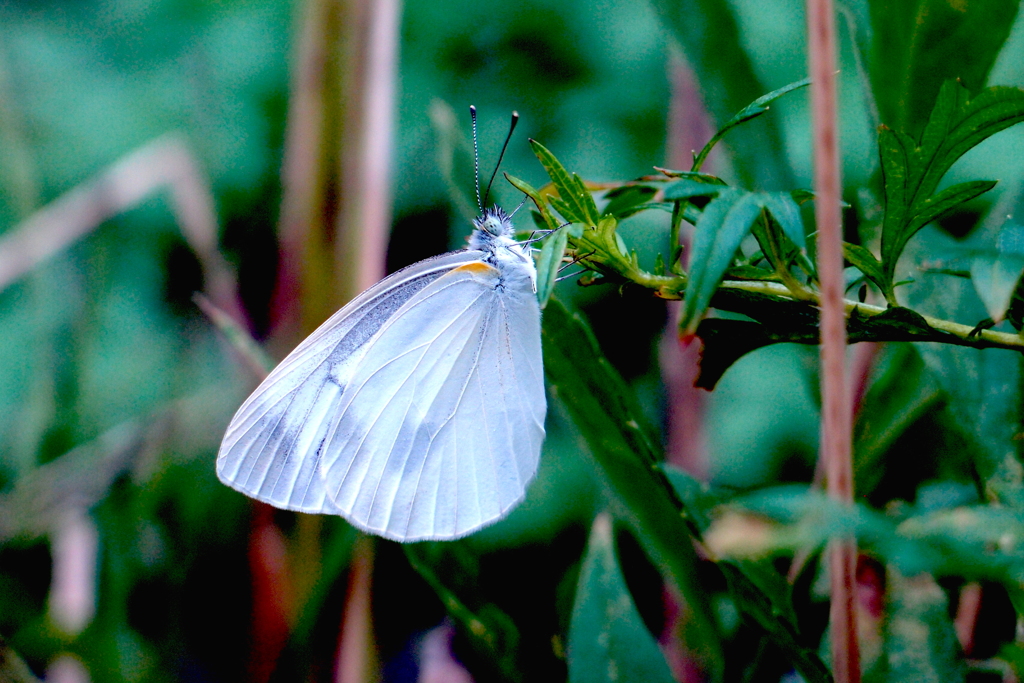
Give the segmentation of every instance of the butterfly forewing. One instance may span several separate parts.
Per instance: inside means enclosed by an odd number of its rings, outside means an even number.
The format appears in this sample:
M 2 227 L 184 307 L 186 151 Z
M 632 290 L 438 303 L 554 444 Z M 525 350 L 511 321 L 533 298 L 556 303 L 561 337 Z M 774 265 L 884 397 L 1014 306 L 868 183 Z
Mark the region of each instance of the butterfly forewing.
M 399 540 L 458 537 L 497 519 L 524 496 L 526 485 L 535 473 L 543 434 L 544 395 L 542 382 L 522 396 L 517 368 L 540 368 L 539 311 L 533 292 L 514 292 L 500 287 L 498 270 L 480 262 L 449 272 L 413 296 L 370 342 L 351 377 L 335 422 L 331 425 L 320 466 L 326 482 L 327 495 L 341 512 L 358 527 Z M 536 337 L 536 344 L 517 344 L 507 338 L 514 323 L 518 336 Z
M 323 444 L 331 424 L 337 415 L 345 385 L 369 341 L 396 312 L 417 293 L 452 269 L 479 259 L 479 252 L 454 252 L 420 262 L 388 277 L 367 290 L 334 315 L 293 351 L 261 384 L 237 412 L 229 425 L 218 456 L 217 472 L 222 481 L 250 496 L 279 507 L 310 512 L 336 513 L 333 503 L 326 496 L 318 465 Z

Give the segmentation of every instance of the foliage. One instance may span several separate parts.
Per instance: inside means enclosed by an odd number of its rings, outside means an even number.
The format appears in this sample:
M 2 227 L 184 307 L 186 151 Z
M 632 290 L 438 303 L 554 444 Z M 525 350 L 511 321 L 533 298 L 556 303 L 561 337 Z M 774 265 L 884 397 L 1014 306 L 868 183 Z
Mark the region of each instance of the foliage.
M 654 639 L 646 629 L 632 600 L 615 556 L 611 519 L 604 513 L 595 519 L 581 573 L 571 625 L 568 656 L 570 681 L 599 681 L 642 680 L 671 683 L 674 679 Z
M 695 159 L 693 169 L 687 173 L 663 171 L 663 177 L 620 187 L 645 187 L 653 193 L 663 184 L 663 199 L 674 201 L 673 215 L 695 224 L 690 271 L 682 270 L 681 256 L 670 241 L 668 268 L 673 275 L 645 271 L 615 231 L 619 218 L 607 210 L 602 216 L 580 177 L 569 174 L 551 152 L 535 141 L 530 143 L 550 176 L 553 191 L 536 190 L 514 177 L 509 180 L 536 202 L 545 226 L 559 223 L 549 212 L 554 209 L 567 222 L 582 226 L 582 233 L 572 237 L 569 254 L 608 279 L 631 282 L 654 290 L 662 298 L 681 298 L 684 302 L 680 325 L 684 335 L 693 334 L 719 288 L 746 291 L 778 300 L 812 302 L 816 300 L 814 269 L 807 259 L 804 229 L 795 198 L 787 193 L 752 192 L 729 186 L 699 170 L 712 145 L 721 139 L 724 128 Z M 845 244 L 847 258 L 882 294 L 891 308 L 899 307 L 895 292 L 895 268 L 910 239 L 922 228 L 992 188 L 995 181 L 968 181 L 934 192 L 942 178 L 957 159 L 995 133 L 1024 119 L 1024 89 L 991 87 L 969 101 L 965 88 L 951 81 L 944 86 L 920 141 L 883 127 L 878 131 L 885 202 L 881 238 L 881 259 L 862 245 Z M 921 339 L 933 332 L 936 338 L 955 344 L 1023 348 L 1013 335 L 989 336 L 974 327 L 902 313 L 902 320 L 865 330 L 857 341 L 900 341 L 909 333 Z M 764 104 L 806 83 L 798 81 L 761 98 L 728 121 L 726 130 L 765 112 Z M 850 317 L 873 317 L 890 322 L 885 309 L 849 302 Z M 803 329 L 785 330 L 775 330 L 776 341 L 808 341 Z M 750 256 L 739 251 L 744 239 L 752 233 L 761 249 Z M 744 280 L 766 283 L 776 279 L 785 287 L 729 281 L 730 268 Z M 1009 307 L 1009 296 L 1002 285 L 1003 312 Z M 709 197 L 698 210 L 690 200 Z M 974 269 L 988 275 L 993 271 L 983 265 Z M 793 191 L 805 201 L 810 193 Z M 1009 288 L 1017 283 L 1011 272 Z
M 705 343 L 704 386 L 711 387 L 727 366 L 754 348 L 785 341 L 817 344 L 816 317 L 808 310 L 817 299 L 815 273 L 806 256 L 808 246 L 796 199 L 810 199 L 809 192 L 777 193 L 749 192 L 700 171 L 710 149 L 729 129 L 765 111 L 761 105 L 806 83 L 799 81 L 763 97 L 730 119 L 699 154 L 688 172 L 662 170 L 662 176 L 612 186 L 604 211 L 597 208 L 579 175 L 569 173 L 546 147 L 530 141 L 552 183 L 538 190 L 515 178 L 509 180 L 536 203 L 538 224 L 557 224 L 561 218 L 577 227 L 567 238 L 566 254 L 600 276 L 587 282 L 626 282 L 653 290 L 658 297 L 683 299 L 679 333 L 684 339 L 696 333 Z M 1006 315 L 1022 272 L 1016 246 L 1016 224 L 1006 223 L 994 249 L 974 255 L 969 274 L 992 319 L 975 324 L 939 319 L 900 305 L 896 295 L 895 270 L 911 239 L 925 226 L 948 215 L 995 186 L 995 181 L 966 181 L 938 190 L 940 181 L 959 158 L 992 135 L 1024 119 L 1024 90 L 1006 87 L 989 87 L 972 96 L 958 81 L 947 81 L 938 92 L 936 103 L 918 139 L 881 125 L 878 138 L 883 202 L 880 258 L 862 244 L 844 244 L 847 260 L 885 299 L 887 308 L 847 302 L 852 341 L 935 340 L 949 345 L 1024 349 L 1017 335 L 986 336 L 993 323 Z M 998 524 L 983 505 L 975 511 L 959 513 L 956 532 L 943 525 L 930 542 L 938 548 L 917 550 L 896 532 L 829 521 L 816 516 L 797 526 L 820 536 L 791 538 L 784 547 L 793 553 L 821 547 L 828 538 L 853 533 L 868 542 L 867 549 L 907 574 L 949 575 L 1002 582 L 1012 594 L 1022 587 L 1013 560 L 994 558 L 989 568 L 964 538 L 985 528 L 987 543 L 1017 535 L 1002 524 L 1017 524 L 1018 512 L 994 513 L 1005 520 Z M 905 612 L 916 598 L 903 594 L 893 569 L 891 632 L 883 637 L 893 649 L 886 675 L 964 679 L 962 660 L 948 657 L 951 628 L 941 618 L 946 598 L 939 593 L 937 613 Z M 674 226 L 653 270 L 645 270 L 616 229 L 620 220 L 641 212 L 661 210 L 656 198 L 670 203 Z M 979 466 L 989 497 L 1016 506 L 1021 467 L 1011 455 L 998 462 Z M 904 640 L 900 619 L 934 624 L 946 640 L 929 644 Z M 691 222 L 694 232 L 688 269 L 676 244 L 678 220 Z M 711 538 L 736 535 L 739 543 L 757 542 L 756 526 L 730 532 L 725 520 Z M 719 310 L 752 318 L 756 322 L 701 320 L 712 304 Z M 791 650 L 792 661 L 808 679 L 816 669 Z M 882 424 L 860 431 L 862 441 L 879 439 Z M 935 528 L 936 522 L 910 519 L 901 528 Z M 770 619 L 758 620 L 756 608 L 748 604 L 739 611 L 764 626 Z M 768 628 L 778 647 L 787 645 L 786 632 Z M 803 493 L 784 492 L 777 499 L 792 506 Z M 935 660 L 907 658 L 921 648 L 935 653 Z M 767 545 L 745 555 L 756 556 L 780 545 L 761 537 Z M 760 249 L 752 253 L 741 246 L 751 235 Z M 923 377 L 902 385 L 914 392 L 926 381 Z M 749 328 L 770 328 L 751 342 Z M 751 595 L 732 585 L 732 599 Z M 1007 417 L 1020 405 L 1004 394 L 1000 401 L 1012 400 Z M 896 425 L 901 417 L 891 413 L 883 419 Z M 726 556 L 737 556 L 735 548 L 723 546 Z M 898 401 L 895 413 L 906 410 L 908 403 Z M 601 412 L 593 407 L 585 412 L 592 418 Z M 642 507 L 635 502 L 623 518 Z M 695 517 L 706 517 L 712 510 L 700 510 Z M 594 395 L 592 386 L 577 395 Z M 971 558 L 962 565 L 951 557 Z M 716 347 L 732 345 L 723 355 Z M 757 596 L 758 585 L 747 580 Z M 636 199 L 624 202 L 627 191 Z
M 808 181 L 799 2 L 658 1 L 594 8 L 576 2 L 478 3 L 452 0 L 405 7 L 396 161 L 396 221 L 388 257 L 391 269 L 445 249 L 471 170 L 465 134 L 445 101 L 480 106 L 483 145 L 499 137 L 488 113 L 516 106 L 535 140 L 510 148 L 504 206 L 525 193 L 537 228 L 549 232 L 536 258 L 550 414 L 541 471 L 522 507 L 496 526 L 452 543 L 373 544 L 373 647 L 385 680 L 412 680 L 428 663 L 424 645 L 438 628 L 457 633 L 446 655 L 480 680 L 672 680 L 684 666 L 710 680 L 828 680 L 820 550 L 833 535 L 855 535 L 879 585 L 864 581 L 864 643 L 866 680 L 972 680 L 995 671 L 1021 673 L 1024 648 L 1014 624 L 1024 617 L 1024 467 L 1020 455 L 1024 247 L 1017 212 L 1024 90 L 994 82 L 1024 83 L 1017 2 L 994 0 L 844 3 L 844 120 L 848 331 L 852 342 L 877 344 L 864 368 L 855 434 L 856 507 L 843 509 L 816 492 L 810 465 L 818 419 L 812 346 L 818 344 L 815 246 Z M 92 1 L 0 6 L 0 265 L 10 262 L 8 238 L 54 198 L 110 187 L 87 178 L 158 133 L 181 128 L 208 174 L 221 231 L 197 237 L 181 213 L 179 184 L 64 245 L 0 292 L 0 660 L 16 651 L 38 675 L 68 658 L 102 681 L 229 680 L 325 680 L 333 674 L 352 558 L 365 541 L 346 523 L 256 507 L 215 481 L 212 462 L 224 425 L 266 363 L 293 343 L 278 328 L 282 308 L 315 304 L 272 294 L 280 244 L 275 230 L 289 97 L 290 7 L 271 1 L 106 3 Z M 666 407 L 654 350 L 663 328 L 662 300 L 682 301 L 668 341 L 702 345 L 700 386 L 708 388 L 709 483 L 666 464 Z M 670 94 L 664 64 L 681 52 L 695 76 L 715 129 L 685 169 L 660 168 Z M 952 618 L 965 583 L 981 584 L 984 608 L 1011 615 L 1006 629 L 976 620 L 974 652 L 963 653 Z M 60 600 L 65 549 L 96 547 L 79 577 L 95 600 L 82 611 Z M 250 330 L 224 313 L 216 293 L 235 268 Z M 578 286 L 558 279 L 567 261 L 584 270 Z M 674 623 L 665 606 L 686 607 Z

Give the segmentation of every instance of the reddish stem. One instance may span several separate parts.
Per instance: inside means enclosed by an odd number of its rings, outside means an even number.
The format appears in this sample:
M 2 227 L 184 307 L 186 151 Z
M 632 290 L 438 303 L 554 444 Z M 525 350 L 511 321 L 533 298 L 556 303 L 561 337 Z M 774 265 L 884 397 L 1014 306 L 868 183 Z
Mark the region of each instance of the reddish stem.
M 974 581 L 966 584 L 961 588 L 956 616 L 954 623 L 957 636 L 966 657 L 972 656 L 975 642 L 975 634 L 983 598 L 982 586 Z
M 374 642 L 372 620 L 372 580 L 374 557 L 374 547 L 371 538 L 362 535 L 356 542 L 350 567 L 349 583 L 337 649 L 334 678 L 334 683 L 361 683 L 376 679 L 375 673 Z
M 686 344 L 679 336 L 679 302 L 667 302 L 668 317 L 667 328 L 660 349 L 660 363 L 668 400 L 666 461 L 702 480 L 708 479 L 708 466 L 705 421 L 707 391 L 694 385 L 700 371 L 699 362 L 700 344 Z M 673 169 L 689 169 L 692 163 L 694 151 L 701 149 L 714 132 L 693 71 L 681 55 L 671 54 L 669 61 L 669 73 L 672 90 L 667 129 L 667 165 Z M 662 650 L 677 680 L 683 683 L 705 680 L 697 658 L 687 650 L 684 636 L 688 607 L 670 582 L 664 582 L 665 625 L 660 640 Z M 679 238 L 685 252 L 689 253 L 691 232 L 684 223 Z M 706 167 L 712 173 L 717 156 L 707 159 Z
M 842 243 L 841 189 L 836 82 L 836 42 L 832 0 L 807 0 L 808 49 L 812 82 L 811 93 L 813 120 L 815 212 L 818 233 L 817 246 L 818 272 L 821 289 L 821 361 L 822 421 L 820 458 L 824 460 L 828 494 L 839 501 L 852 505 L 853 487 L 851 447 L 852 419 L 851 395 L 848 390 L 845 364 L 846 340 Z M 857 549 L 855 539 L 835 539 L 828 549 L 832 597 L 830 613 L 833 671 L 836 683 L 854 683 L 860 680 L 859 661 L 854 596 Z
M 349 182 L 342 187 L 342 210 L 338 220 L 339 235 L 335 245 L 335 278 L 338 289 L 350 299 L 385 276 L 386 253 L 390 231 L 392 191 L 390 177 L 401 16 L 401 0 L 378 0 L 368 3 L 356 0 L 349 3 L 363 21 L 359 58 L 356 63 L 355 86 L 345 94 L 359 98 L 350 121 L 356 129 L 345 133 L 342 176 Z
M 668 329 L 661 349 L 660 360 L 668 398 L 668 431 L 666 457 L 668 462 L 703 480 L 708 477 L 707 446 L 704 425 L 707 391 L 694 386 L 700 371 L 700 344 L 691 344 L 679 336 L 679 302 L 668 302 Z M 667 164 L 674 169 L 688 169 L 692 163 L 695 150 L 701 149 L 714 132 L 710 117 L 703 103 L 701 93 L 693 70 L 681 55 L 671 54 L 669 66 L 672 91 L 667 128 Z M 692 231 L 684 221 L 680 231 L 680 243 L 689 256 Z M 705 164 L 705 170 L 714 174 L 716 157 L 712 155 Z
M 269 681 L 276 667 L 278 658 L 286 643 L 290 630 L 291 586 L 288 576 L 287 549 L 284 536 L 273 520 L 274 509 L 263 503 L 255 502 L 249 542 L 249 562 L 252 584 L 252 639 L 250 656 L 247 665 L 248 680 L 258 683 L 265 683 Z
M 274 334 L 293 345 L 304 334 L 308 334 L 334 310 L 333 301 L 322 292 L 329 289 L 330 279 L 321 273 L 330 267 L 325 263 L 331 217 L 328 199 L 332 194 L 333 156 L 330 151 L 333 130 L 336 126 L 332 86 L 336 79 L 339 11 L 335 3 L 324 0 L 309 0 L 300 6 L 296 49 L 292 69 L 283 166 L 281 171 L 282 197 L 278 229 L 280 245 L 279 271 L 271 309 L 271 321 Z

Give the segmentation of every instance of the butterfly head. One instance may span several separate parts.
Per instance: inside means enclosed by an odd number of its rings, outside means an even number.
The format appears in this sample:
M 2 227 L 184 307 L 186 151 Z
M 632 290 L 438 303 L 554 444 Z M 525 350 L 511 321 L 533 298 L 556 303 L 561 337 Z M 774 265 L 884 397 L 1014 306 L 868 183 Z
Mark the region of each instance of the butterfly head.
M 510 216 L 498 206 L 484 210 L 482 215 L 474 220 L 474 227 L 478 230 L 495 237 L 500 236 L 510 236 L 514 231 Z

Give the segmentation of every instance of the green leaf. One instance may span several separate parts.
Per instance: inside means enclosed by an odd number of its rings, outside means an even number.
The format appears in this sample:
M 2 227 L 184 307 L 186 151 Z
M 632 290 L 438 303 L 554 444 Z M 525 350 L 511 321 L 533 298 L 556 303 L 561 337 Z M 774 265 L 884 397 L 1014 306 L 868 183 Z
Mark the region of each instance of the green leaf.
M 807 683 L 832 683 L 833 679 L 828 669 L 816 652 L 801 644 L 791 599 L 791 589 L 786 580 L 771 567 L 753 563 L 728 560 L 720 560 L 718 564 L 727 578 L 731 594 L 741 608 L 745 619 L 761 627 L 788 656 Z
M 752 119 L 768 111 L 771 102 L 788 93 L 800 88 L 808 86 L 811 82 L 810 78 L 807 78 L 788 84 L 758 98 L 735 115 L 722 127 L 720 132 L 723 132 L 744 122 Z
M 647 185 L 627 185 L 609 191 L 603 196 L 608 202 L 603 209 L 603 215 L 612 215 L 620 219 L 630 215 L 632 211 L 650 200 L 657 193 L 658 189 Z
M 697 479 L 684 470 L 665 463 L 662 468 L 676 493 L 683 503 L 683 515 L 692 522 L 695 528 L 699 533 L 703 534 L 711 524 L 714 509 L 724 501 L 723 497 L 717 494 L 708 484 Z
M 915 208 L 916 212 L 908 227 L 907 234 L 907 239 L 927 224 L 944 216 L 961 204 L 971 200 L 990 190 L 996 185 L 998 181 L 970 181 L 948 187 L 922 202 Z
M 1024 89 L 992 86 L 970 100 L 968 91 L 952 80 L 942 87 L 929 120 L 918 142 L 904 133 L 881 128 L 879 138 L 885 205 L 882 233 L 881 255 L 886 277 L 886 286 L 882 289 L 890 303 L 896 302 L 892 283 L 897 262 L 910 238 L 925 225 L 947 213 L 962 203 L 976 197 L 994 186 L 994 181 L 977 181 L 955 185 L 935 194 L 939 183 L 950 167 L 967 151 L 992 135 L 1024 119 Z
M 576 190 L 577 201 L 583 207 L 588 224 L 592 225 L 596 224 L 601 217 L 592 194 L 586 187 L 581 178 L 574 172 L 572 176 Z
M 884 646 L 888 681 L 938 681 L 953 683 L 966 680 L 967 671 L 949 612 L 947 596 L 932 576 L 923 573 L 909 578 L 902 576 L 897 569 L 889 567 L 885 582 L 887 603 L 884 636 Z
M 646 202 L 648 203 L 639 204 L 620 211 L 614 216 L 621 220 L 646 210 L 657 210 L 672 213 L 674 209 L 673 203 L 669 202 Z M 684 213 L 688 221 L 691 217 L 695 221 L 697 216 L 699 216 L 699 211 L 693 208 L 688 206 Z
M 790 196 L 797 204 L 801 206 L 813 199 L 814 199 L 815 195 L 813 191 L 805 189 L 800 189 L 790 190 Z M 843 203 L 844 207 L 845 203 Z
M 558 191 L 559 196 L 557 200 L 552 199 L 551 203 L 562 216 L 568 221 L 596 225 L 600 218 L 593 197 L 586 189 L 579 177 L 574 174 L 570 176 L 563 166 L 551 152 L 540 143 L 531 139 L 529 144 L 545 169 Z
M 885 291 L 887 280 L 881 262 L 865 247 L 851 243 L 843 242 L 843 251 L 845 259 L 863 273 L 866 278 L 876 285 L 880 290 Z
M 566 408 L 588 445 L 596 473 L 613 506 L 613 514 L 627 524 L 651 560 L 678 588 L 692 611 L 691 630 L 687 635 L 695 654 L 710 672 L 721 671 L 722 653 L 706 591 L 700 584 L 697 569 L 698 559 L 688 538 L 690 531 L 679 514 L 679 505 L 658 463 L 661 455 L 657 440 L 645 419 L 635 397 L 618 373 L 603 356 L 588 326 L 578 314 L 571 314 L 557 298 L 552 298 L 545 309 L 542 331 L 546 375 L 552 394 L 562 399 Z
M 669 178 L 682 178 L 691 179 L 700 182 L 725 186 L 729 184 L 720 178 L 711 174 L 701 172 L 674 170 L 657 167 L 654 167 Z
M 628 251 L 624 242 L 617 232 L 618 221 L 612 216 L 606 216 L 599 220 L 594 228 L 585 234 L 589 241 L 603 251 L 604 255 L 623 260 Z
M 559 197 L 552 197 L 548 199 L 550 206 L 568 221 L 576 223 L 583 223 L 582 214 L 578 213 L 576 209 L 571 203 L 567 202 Z
M 666 186 L 664 194 L 665 199 L 671 201 L 689 198 L 699 196 L 717 196 L 724 188 L 724 186 L 705 182 L 691 178 L 682 178 Z
M 949 485 L 936 506 L 921 505 L 904 511 L 901 519 L 881 513 L 862 504 L 850 507 L 831 499 L 822 492 L 809 490 L 804 486 L 779 486 L 731 500 L 726 509 L 720 510 L 706 537 L 710 545 L 724 555 L 737 559 L 770 556 L 802 549 L 822 547 L 831 538 L 855 535 L 862 549 L 894 565 L 908 577 L 925 572 L 934 575 L 958 575 L 970 580 L 994 580 L 1010 584 L 1018 583 L 1024 569 L 1024 551 L 1017 545 L 1000 542 L 1000 538 L 1017 538 L 1024 530 L 1020 512 L 988 505 L 965 505 L 964 491 L 973 493 L 969 487 L 954 487 L 950 496 Z M 725 511 L 748 513 L 780 524 L 762 525 L 756 534 L 735 533 L 743 530 Z M 719 534 L 721 527 L 732 524 L 729 535 Z M 918 494 L 919 499 L 927 498 L 921 490 Z
M 771 634 L 775 642 L 780 645 L 808 681 L 815 683 L 832 681 L 827 669 L 814 652 L 800 643 L 796 614 L 791 600 L 791 588 L 784 578 L 770 566 L 766 567 L 752 562 L 721 559 L 718 563 L 728 581 L 732 595 L 742 609 L 744 618 Z M 725 497 L 678 468 L 665 465 L 664 469 L 672 485 L 684 504 L 684 513 L 702 533 L 710 527 L 714 509 L 724 501 Z
M 554 230 L 559 228 L 560 224 L 556 218 L 551 213 L 548 207 L 546 198 L 540 192 L 525 181 L 505 173 L 504 175 L 508 182 L 525 194 L 533 201 L 543 220 L 539 226 L 543 229 Z
M 545 240 L 537 262 L 537 297 L 542 309 L 546 306 L 555 286 L 558 274 L 567 245 L 569 234 L 568 229 L 558 229 Z
M 955 79 L 960 80 L 975 93 L 985 85 L 990 70 L 1013 25 L 1019 4 L 1016 0 L 972 0 L 954 3 L 947 0 L 924 0 L 903 3 L 872 0 L 869 5 L 873 37 L 869 69 L 883 122 L 916 134 L 923 128 L 930 108 L 943 83 Z
M 693 167 L 693 171 L 699 171 L 703 163 L 714 147 L 725 135 L 728 131 L 745 122 L 753 119 L 768 111 L 771 102 L 796 89 L 804 87 L 810 84 L 810 78 L 789 84 L 756 99 L 730 118 L 726 123 L 722 125 L 716 133 L 695 158 Z
M 594 521 L 579 579 L 569 632 L 568 665 L 570 683 L 581 683 L 630 681 L 660 683 L 673 683 L 674 678 L 655 639 L 647 629 L 630 595 L 616 557 L 610 516 L 603 512 Z
M 991 319 L 997 323 L 1002 320 L 1010 306 L 1011 300 L 1024 271 L 1024 256 L 1020 255 L 999 253 L 995 254 L 988 253 L 976 255 L 972 260 L 970 268 L 972 281 L 979 296 L 982 300 Z
M 920 194 L 931 193 L 949 168 L 965 153 L 996 133 L 1024 120 L 1024 90 L 1015 87 L 997 86 L 987 88 L 971 99 L 967 90 L 959 83 L 951 81 L 945 84 L 939 94 L 935 107 L 921 138 L 917 152 L 918 167 L 927 169 L 922 177 Z
M 740 244 L 749 232 L 761 210 L 756 195 L 740 190 L 731 188 L 724 191 L 706 206 L 696 226 L 691 264 L 679 327 L 687 334 L 692 334 L 710 302 L 712 296 Z
M 994 322 L 1002 321 L 1018 291 L 1022 290 L 1021 277 L 1024 272 L 1024 227 L 1013 221 L 1007 221 L 1000 229 L 994 249 L 986 249 L 975 252 L 971 261 L 970 272 L 972 281 L 979 296 L 985 305 L 987 311 Z
M 507 173 L 502 173 L 509 183 L 532 199 L 538 208 L 544 206 L 546 202 L 540 192 L 526 181 L 518 178 Z
M 808 273 L 814 273 L 813 267 L 803 250 L 788 238 L 777 220 L 767 211 L 763 210 L 759 218 L 754 224 L 751 231 L 759 246 L 763 257 L 771 265 L 775 278 L 795 291 L 805 287 L 793 276 L 790 268 L 794 261 L 799 261 L 802 268 Z M 802 222 L 799 228 L 795 228 L 790 220 L 792 230 L 803 235 Z M 763 203 L 759 197 L 759 205 Z
M 560 211 L 566 220 L 582 222 L 586 211 L 574 202 L 576 187 L 572 178 L 555 156 L 540 143 L 530 138 L 529 142 L 532 149 L 551 179 L 557 191 L 560 199 L 566 206 L 564 213 Z
M 789 193 L 771 193 L 763 192 L 756 195 L 759 205 L 768 211 L 781 227 L 789 239 L 801 250 L 806 249 L 806 238 L 802 219 L 798 205 Z
M 915 344 L 885 344 L 874 362 L 870 385 L 856 414 L 854 429 L 854 474 L 858 495 L 869 498 L 886 475 L 891 472 L 894 477 L 905 478 L 897 454 L 889 450 L 906 431 L 928 411 L 934 409 L 943 399 L 941 387 L 925 366 Z
M 911 208 L 913 197 L 908 187 L 910 183 L 912 156 L 916 145 L 910 137 L 898 130 L 891 130 L 883 126 L 879 130 L 878 138 L 880 159 L 883 176 L 883 192 L 885 203 L 885 209 L 883 225 L 883 261 L 885 261 L 885 242 L 886 236 L 885 225 L 902 226 L 907 222 L 906 215 Z M 898 228 L 894 227 L 889 231 L 894 233 Z
M 679 42 L 689 67 L 694 71 L 703 96 L 703 101 L 715 123 L 719 126 L 764 93 L 766 89 L 759 80 L 741 36 L 732 4 L 726 0 L 654 0 L 653 5 L 663 22 Z M 749 136 L 736 150 L 734 161 L 740 179 L 749 186 L 773 189 L 786 187 L 792 174 L 786 162 L 778 123 L 770 118 L 762 134 Z
M 588 326 L 578 314 L 570 314 L 556 297 L 551 299 L 544 313 L 543 337 L 546 374 L 553 396 L 564 397 L 564 405 L 586 441 L 599 479 L 608 494 L 615 515 L 627 524 L 653 563 L 677 586 L 692 611 L 686 642 L 711 672 L 722 670 L 721 650 L 705 587 L 699 582 L 696 557 L 691 544 L 682 540 L 698 532 L 702 522 L 695 517 L 680 517 L 680 503 L 660 464 L 660 450 L 635 398 L 619 374 L 602 355 Z M 821 683 L 830 680 L 814 654 L 795 645 L 790 632 L 794 627 L 776 618 L 767 624 L 757 622 L 787 653 L 807 681 Z M 773 602 L 750 579 L 732 577 L 747 587 L 738 595 L 740 612 L 756 613 L 756 606 Z M 685 509 L 687 515 L 701 514 L 703 507 Z M 693 499 L 683 494 L 688 503 Z
M 779 282 L 780 278 L 775 272 L 760 267 L 748 265 L 736 265 L 728 267 L 723 279 L 730 280 L 765 281 Z
M 1001 229 L 997 241 L 997 250 L 1003 254 L 1015 256 L 1024 256 L 1024 228 L 1017 223 L 1008 221 Z M 1005 313 L 1006 318 L 1019 333 L 1024 326 L 1024 279 L 1018 279 L 1017 286 L 1011 294 L 1011 298 Z
M 1021 392 L 1024 378 L 1023 355 L 1011 351 L 955 347 L 947 344 L 922 344 L 918 350 L 946 393 L 950 412 L 956 424 L 974 447 L 968 449 L 979 477 L 985 483 L 986 495 L 1004 505 L 1024 510 L 1024 465 L 1021 460 L 1020 416 L 1024 398 Z M 975 286 L 967 279 L 944 277 L 923 277 L 907 288 L 905 295 L 908 305 L 948 320 L 979 320 L 986 315 L 973 290 Z M 959 253 L 969 257 L 972 251 L 937 230 L 926 230 L 913 247 L 913 263 L 918 265 L 931 260 L 936 253 Z

